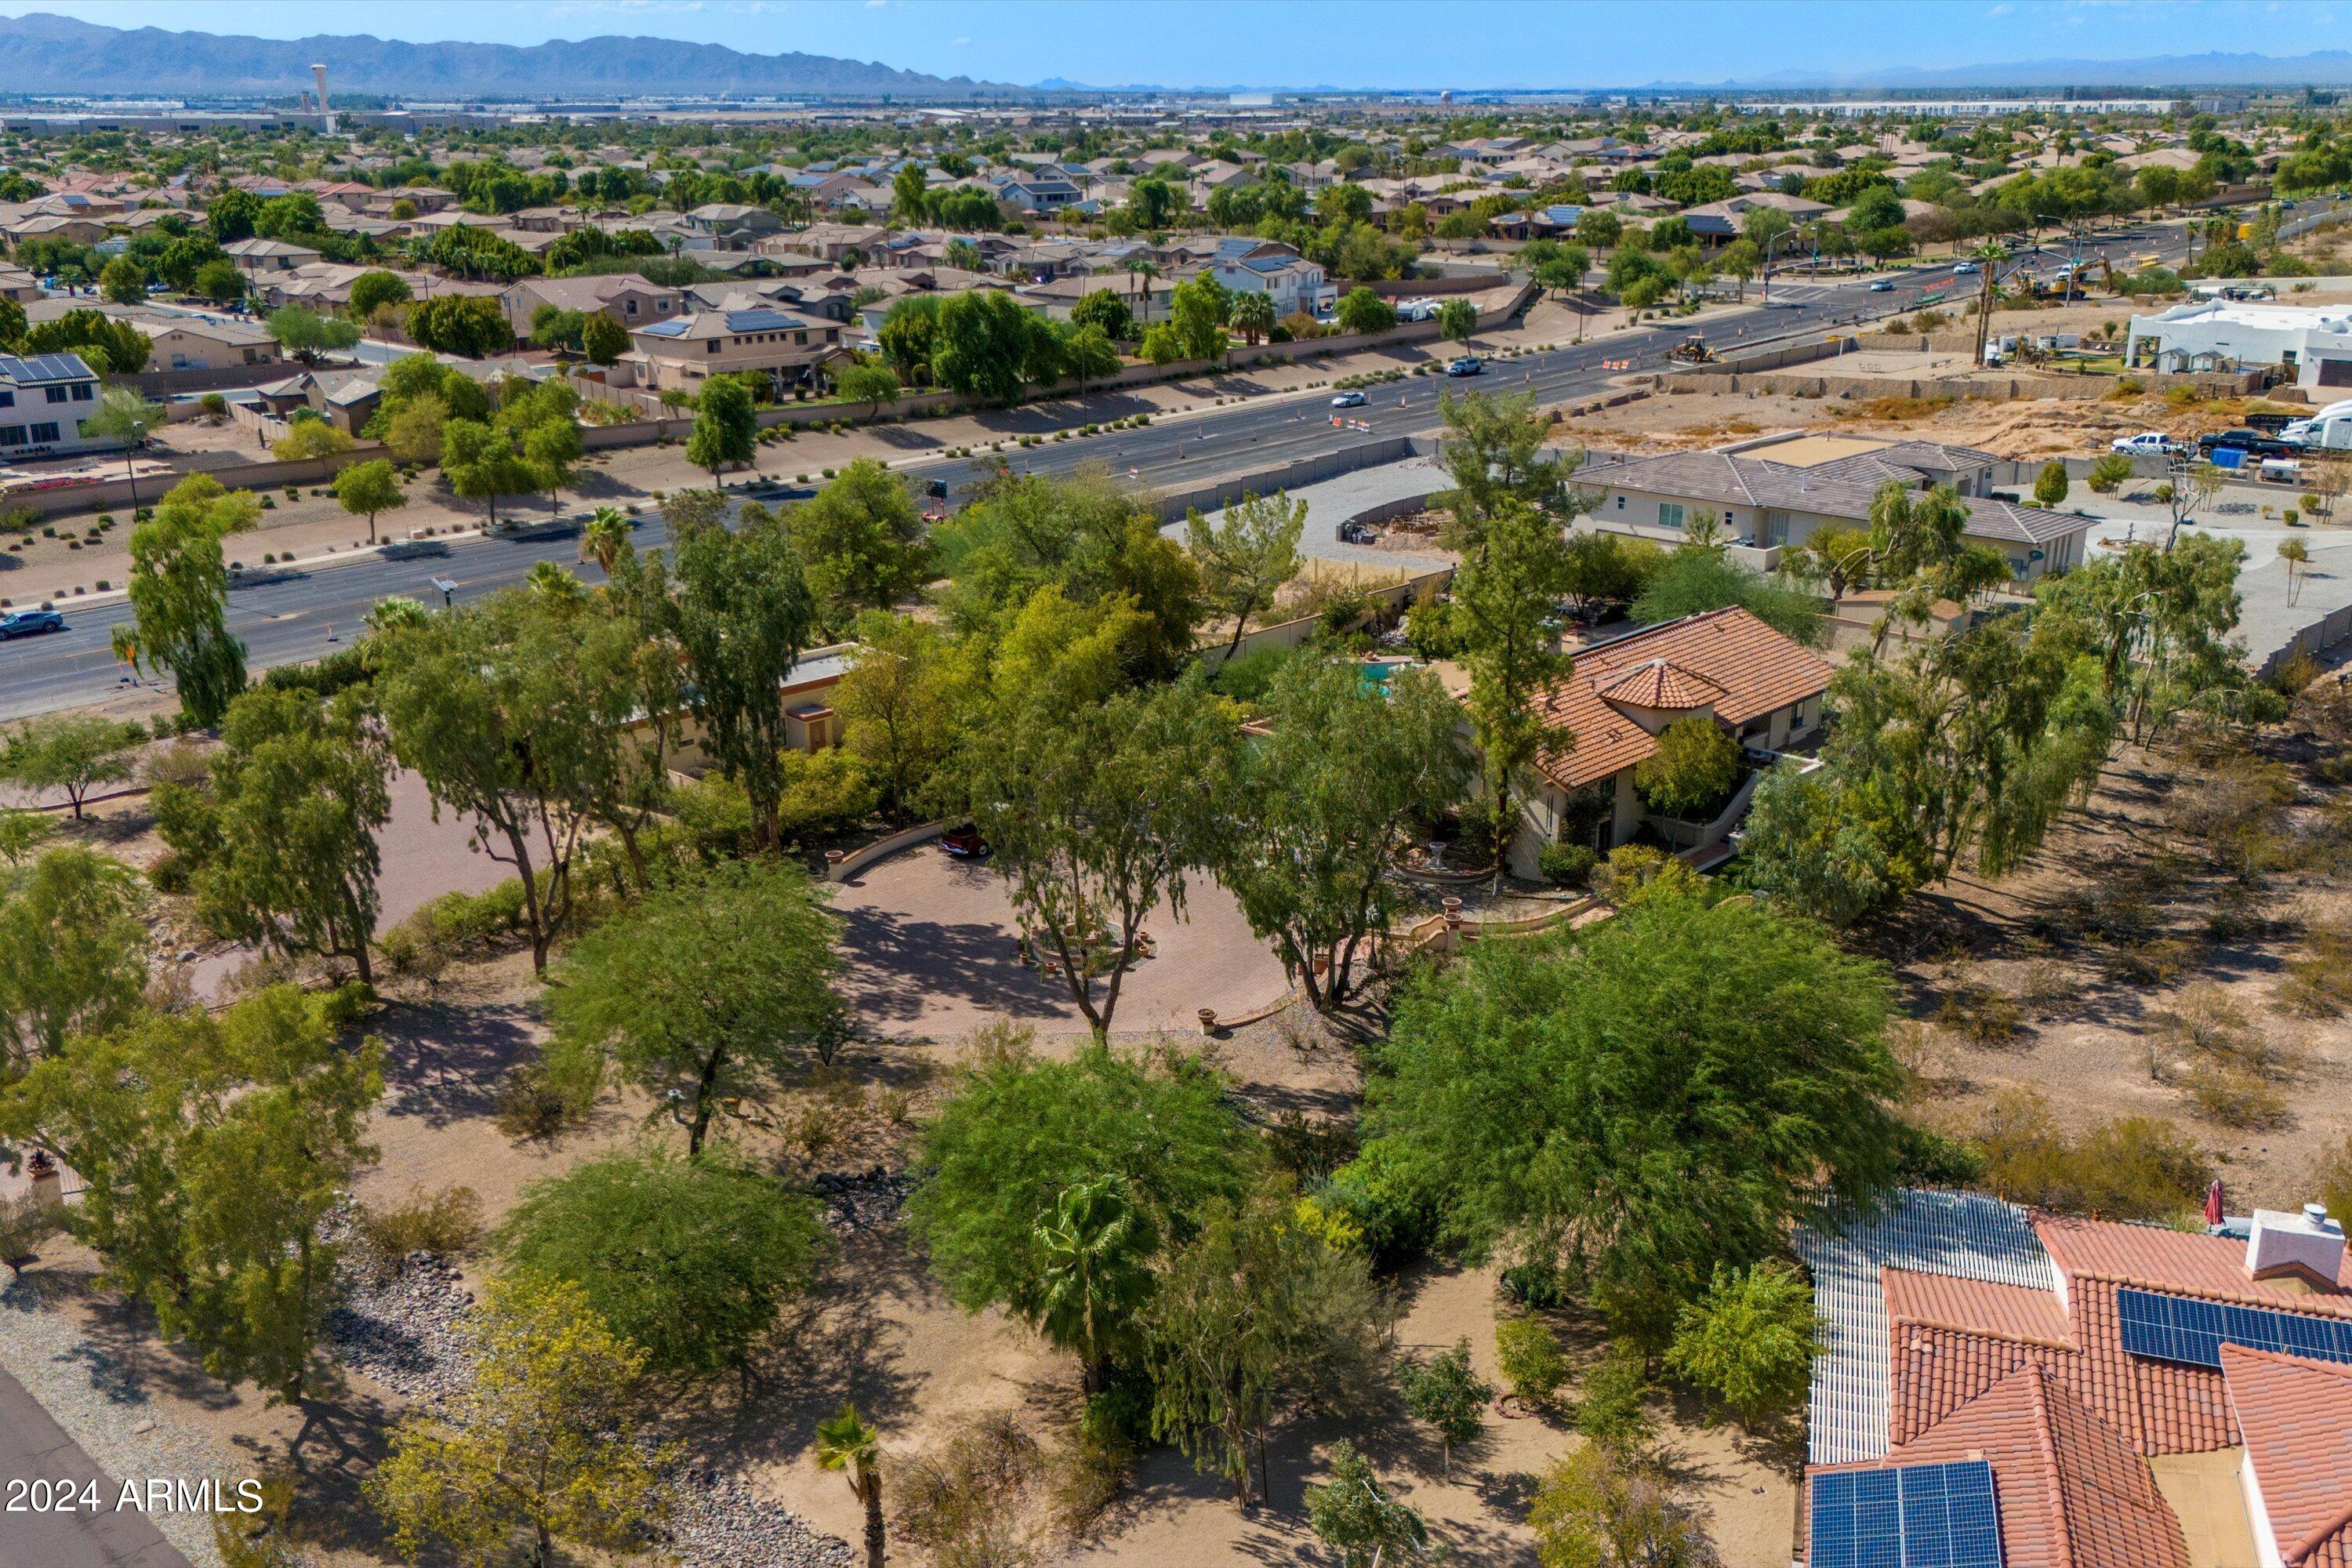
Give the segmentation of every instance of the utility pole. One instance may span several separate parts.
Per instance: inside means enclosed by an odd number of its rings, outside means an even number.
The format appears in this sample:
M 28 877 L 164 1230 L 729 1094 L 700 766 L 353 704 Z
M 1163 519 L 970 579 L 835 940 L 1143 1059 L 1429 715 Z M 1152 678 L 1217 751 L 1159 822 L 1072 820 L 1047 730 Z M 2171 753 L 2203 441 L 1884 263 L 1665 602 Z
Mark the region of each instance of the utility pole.
M 1978 249 L 1981 272 L 1974 367 L 1980 368 L 1983 363 L 1999 264 L 2006 256 L 2005 249 L 1997 243 L 1989 243 Z

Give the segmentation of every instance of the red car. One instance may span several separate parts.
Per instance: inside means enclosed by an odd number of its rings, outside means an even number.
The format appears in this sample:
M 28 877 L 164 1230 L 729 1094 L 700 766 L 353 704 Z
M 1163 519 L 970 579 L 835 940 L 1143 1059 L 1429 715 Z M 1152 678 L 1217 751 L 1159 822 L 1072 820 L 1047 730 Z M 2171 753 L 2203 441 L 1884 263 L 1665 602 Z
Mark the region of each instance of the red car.
M 967 826 L 945 832 L 941 839 L 942 847 L 950 855 L 966 858 L 984 858 L 989 852 L 989 847 L 975 826 Z

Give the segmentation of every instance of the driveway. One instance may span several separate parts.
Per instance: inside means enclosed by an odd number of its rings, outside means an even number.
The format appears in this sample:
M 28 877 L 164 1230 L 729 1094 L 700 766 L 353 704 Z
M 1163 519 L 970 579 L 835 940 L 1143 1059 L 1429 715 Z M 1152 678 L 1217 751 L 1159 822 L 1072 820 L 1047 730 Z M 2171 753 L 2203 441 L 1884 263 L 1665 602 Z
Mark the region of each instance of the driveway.
M 844 990 L 867 1029 L 890 1037 L 949 1040 L 1000 1018 L 1031 1026 L 1043 1035 L 1083 1033 L 1087 1026 L 1066 985 L 1018 963 L 1014 918 L 1003 879 L 985 866 L 958 860 L 926 844 L 877 864 L 837 889 L 835 907 L 845 923 Z M 1288 989 L 1281 966 L 1269 946 L 1253 936 L 1233 896 L 1203 877 L 1191 881 L 1184 921 L 1172 918 L 1164 905 L 1144 922 L 1158 950 L 1126 976 L 1112 1023 L 1117 1033 L 1197 1028 L 1197 1011 L 1204 1005 L 1230 1016 L 1268 1005 Z
M 188 1559 L 169 1544 L 144 1514 L 132 1510 L 113 1510 L 120 1480 L 108 1477 L 13 1377 L 0 1371 L 0 1484 L 17 1479 L 70 1482 L 77 1490 L 94 1483 L 100 1497 L 99 1512 L 10 1512 L 0 1526 L 0 1568 L 189 1568 Z

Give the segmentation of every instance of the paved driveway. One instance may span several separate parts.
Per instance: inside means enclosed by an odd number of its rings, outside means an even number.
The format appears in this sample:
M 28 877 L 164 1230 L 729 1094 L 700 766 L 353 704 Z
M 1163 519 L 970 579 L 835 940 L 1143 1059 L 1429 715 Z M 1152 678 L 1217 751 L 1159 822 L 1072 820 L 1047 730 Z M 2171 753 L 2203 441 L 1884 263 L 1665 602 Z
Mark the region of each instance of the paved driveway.
M 835 908 L 845 920 L 848 965 L 843 984 L 867 1028 L 887 1036 L 950 1039 L 996 1018 L 1011 1018 L 1049 1035 L 1084 1032 L 1085 1020 L 1064 985 L 1018 963 L 1013 916 L 1002 878 L 985 866 L 954 860 L 935 845 L 923 845 L 874 866 L 837 889 Z M 1184 921 L 1174 920 L 1164 907 L 1145 921 L 1158 952 L 1127 975 L 1112 1023 L 1118 1033 L 1197 1028 L 1197 1010 L 1206 1005 L 1230 1016 L 1271 1003 L 1287 989 L 1278 959 L 1251 931 L 1230 893 L 1202 878 L 1192 884 Z
M 94 1481 L 102 1505 L 97 1513 L 26 1512 L 0 1514 L 0 1568 L 189 1568 L 188 1560 L 168 1543 L 143 1514 L 134 1510 L 112 1511 L 120 1480 L 107 1476 L 12 1376 L 0 1371 L 0 1488 L 16 1479 L 70 1481 L 77 1490 Z

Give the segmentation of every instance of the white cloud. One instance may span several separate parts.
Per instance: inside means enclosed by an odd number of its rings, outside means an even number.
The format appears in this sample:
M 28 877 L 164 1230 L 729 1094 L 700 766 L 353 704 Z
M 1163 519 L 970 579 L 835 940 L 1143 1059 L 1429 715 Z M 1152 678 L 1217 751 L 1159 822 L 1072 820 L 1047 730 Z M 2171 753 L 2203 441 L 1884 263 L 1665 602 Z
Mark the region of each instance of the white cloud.
M 950 40 L 951 47 L 962 47 L 969 46 L 972 41 L 970 37 L 961 37 Z

